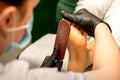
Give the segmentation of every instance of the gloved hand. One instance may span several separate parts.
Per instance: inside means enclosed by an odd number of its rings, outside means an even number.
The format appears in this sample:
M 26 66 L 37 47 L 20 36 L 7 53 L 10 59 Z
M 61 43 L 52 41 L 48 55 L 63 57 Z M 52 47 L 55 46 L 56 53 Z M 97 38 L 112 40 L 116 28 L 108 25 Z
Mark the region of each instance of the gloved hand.
M 111 29 L 108 24 L 103 21 L 91 13 L 85 9 L 80 9 L 80 10 L 73 14 L 70 14 L 63 11 L 61 11 L 61 16 L 65 19 L 69 21 L 74 23 L 79 26 L 79 28 L 83 29 L 88 35 L 94 37 L 94 31 L 96 27 L 96 25 L 102 22 L 103 23 L 107 24 L 111 32 Z
M 57 59 L 57 58 L 59 51 L 59 46 L 58 45 L 56 46 L 55 47 L 52 54 L 50 55 L 52 56 L 46 56 L 46 57 L 40 67 L 57 67 L 59 72 L 60 71 L 61 71 L 62 66 L 63 62 L 62 60 Z

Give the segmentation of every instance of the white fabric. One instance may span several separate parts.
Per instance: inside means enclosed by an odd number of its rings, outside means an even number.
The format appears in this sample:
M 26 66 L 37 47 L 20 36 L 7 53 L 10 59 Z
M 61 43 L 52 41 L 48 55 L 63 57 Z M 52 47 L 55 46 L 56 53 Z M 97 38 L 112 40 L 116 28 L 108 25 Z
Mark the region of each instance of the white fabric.
M 16 48 L 8 52 L 2 54 L 2 56 L 0 56 L 0 63 L 5 64 L 9 62 L 10 61 L 17 59 L 17 58 L 24 49 L 32 43 L 30 41 L 29 43 L 26 47 L 22 49 L 20 48 Z
M 112 34 L 120 49 L 120 16 L 119 18 L 120 14 L 120 0 L 115 0 L 111 7 L 109 9 L 104 17 L 104 21 L 108 23 L 110 26 L 112 30 Z
M 19 58 L 19 59 L 23 59 L 27 60 L 30 64 L 31 67 L 40 67 L 41 63 L 42 63 L 46 56 L 51 55 L 53 50 L 55 39 L 56 35 L 54 34 L 48 34 L 44 36 L 30 46 L 26 49 L 24 49 L 26 50 L 22 52 Z M 65 58 L 64 58 L 63 62 L 62 71 L 66 71 L 67 70 L 68 60 L 68 50 L 66 50 Z
M 89 76 L 83 74 L 70 72 L 62 73 L 64 72 L 58 72 L 56 68 L 42 68 L 30 69 L 29 64 L 25 61 L 21 60 L 18 60 L 10 62 L 8 64 L 4 65 L 3 66 L 0 62 L 0 80 L 91 80 Z
M 10 61 L 17 59 L 18 55 L 23 51 L 23 49 L 17 48 L 12 50 L 7 53 L 3 53 L 1 57 L 0 55 L 0 63 L 5 64 L 9 62 Z
M 79 0 L 77 4 L 77 6 L 75 10 L 76 11 L 82 8 L 85 8 L 92 13 L 102 19 L 106 13 L 109 8 L 110 8 L 112 3 L 114 3 L 112 2 L 116 0 Z
M 77 4 L 77 6 L 75 10 L 75 12 L 82 8 L 85 8 L 92 13 L 101 19 L 102 19 L 109 24 L 112 30 L 112 34 L 118 45 L 120 48 L 120 16 L 119 18 L 120 14 L 120 0 L 79 0 Z

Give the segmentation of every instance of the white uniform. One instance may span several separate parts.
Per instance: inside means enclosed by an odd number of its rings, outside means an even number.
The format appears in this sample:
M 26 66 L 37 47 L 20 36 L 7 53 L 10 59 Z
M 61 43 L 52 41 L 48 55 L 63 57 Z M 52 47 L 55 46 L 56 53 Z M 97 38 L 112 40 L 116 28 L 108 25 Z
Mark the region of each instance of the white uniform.
M 58 72 L 56 68 L 41 68 L 31 69 L 29 68 L 29 64 L 26 62 L 22 60 L 18 60 L 10 62 L 8 64 L 4 65 L 0 64 L 0 80 L 91 80 L 90 77 L 84 74 L 69 72 L 65 73 L 61 72 Z

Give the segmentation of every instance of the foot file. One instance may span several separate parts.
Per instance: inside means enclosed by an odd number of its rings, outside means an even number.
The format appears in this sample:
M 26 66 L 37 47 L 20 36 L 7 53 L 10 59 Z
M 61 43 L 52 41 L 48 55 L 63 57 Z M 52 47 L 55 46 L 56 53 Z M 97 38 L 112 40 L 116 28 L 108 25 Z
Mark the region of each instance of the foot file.
M 59 46 L 59 49 L 57 59 L 59 60 L 63 60 L 64 58 L 65 53 L 68 39 L 69 37 L 70 30 L 70 26 L 69 22 L 63 19 L 64 20 L 62 20 L 59 22 L 57 31 L 56 38 L 55 42 L 54 47 L 57 46 Z

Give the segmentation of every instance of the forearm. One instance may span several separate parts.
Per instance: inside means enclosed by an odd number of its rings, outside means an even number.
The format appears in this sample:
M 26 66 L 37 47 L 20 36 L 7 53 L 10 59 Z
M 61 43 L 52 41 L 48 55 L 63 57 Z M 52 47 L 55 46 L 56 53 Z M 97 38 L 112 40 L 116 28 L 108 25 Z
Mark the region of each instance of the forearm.
M 95 30 L 95 38 L 96 44 L 93 63 L 94 64 L 93 67 L 93 71 L 86 73 L 89 75 L 94 79 L 92 80 L 120 80 L 118 79 L 120 68 L 120 56 L 119 49 L 113 38 L 111 33 L 106 25 L 102 23 L 98 24 Z
M 94 69 L 102 67 L 107 67 L 105 66 L 111 65 L 112 68 L 112 64 L 114 67 L 115 65 L 118 66 L 119 62 L 118 61 L 120 58 L 119 49 L 116 43 L 113 38 L 111 33 L 106 25 L 102 23 L 98 24 L 95 30 L 95 34 L 96 46 L 95 50 L 94 65 L 95 63 Z M 118 64 L 115 63 L 118 62 Z M 112 58 L 112 62 L 111 60 Z

